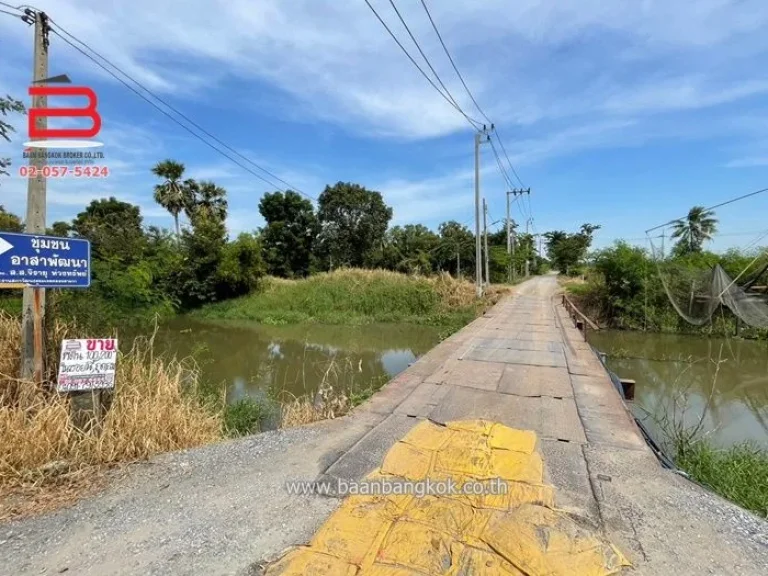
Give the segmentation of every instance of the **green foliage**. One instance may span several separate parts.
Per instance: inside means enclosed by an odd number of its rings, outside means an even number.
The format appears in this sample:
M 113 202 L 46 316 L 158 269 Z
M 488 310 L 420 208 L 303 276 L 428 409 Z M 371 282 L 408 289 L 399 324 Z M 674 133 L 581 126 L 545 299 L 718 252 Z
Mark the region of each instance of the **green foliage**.
M 505 246 L 489 246 L 489 266 L 491 282 L 496 283 L 505 283 L 509 281 L 509 267 L 512 261 L 511 257 L 507 252 Z
M 284 194 L 280 192 L 268 193 L 263 196 L 259 204 L 259 210 L 267 224 L 263 230 L 261 236 L 265 260 L 269 274 L 286 278 L 305 277 L 310 273 L 319 225 L 312 203 L 295 192 L 288 189 Z
M 189 179 L 184 182 L 184 186 L 186 190 L 183 195 L 184 199 L 184 204 L 183 208 L 192 223 L 197 218 L 204 218 L 212 220 L 224 221 L 227 215 L 228 203 L 226 199 L 226 190 L 209 181 L 196 182 L 195 180 Z
M 224 245 L 222 256 L 217 269 L 217 298 L 221 300 L 245 295 L 257 289 L 265 272 L 265 267 L 262 257 L 262 250 L 258 238 L 251 234 L 241 233 L 235 241 Z
M 646 279 L 651 273 L 651 264 L 645 251 L 641 248 L 631 246 L 625 242 L 619 241 L 612 247 L 599 251 L 594 258 L 594 270 L 602 276 L 602 285 L 598 289 L 604 292 L 601 296 L 604 300 L 604 310 L 610 317 L 630 322 L 628 326 L 620 327 L 637 329 L 643 327 L 642 322 L 644 311 L 644 302 L 643 297 L 646 284 Z
M 0 138 L 4 139 L 6 142 L 10 142 L 10 135 L 15 132 L 15 128 L 9 123 L 5 119 L 10 113 L 25 114 L 26 110 L 22 102 L 14 99 L 9 94 L 4 97 L 0 97 L 0 115 Z M 0 176 L 9 176 L 7 169 L 11 164 L 11 159 L 6 157 L 0 157 Z
M 176 273 L 179 300 L 183 308 L 193 308 L 218 300 L 218 278 L 219 264 L 222 259 L 227 241 L 225 225 L 221 220 L 201 217 L 194 220 L 191 230 L 186 229 L 181 233 L 180 242 L 180 248 L 184 258 L 183 266 Z
M 583 311 L 603 324 L 614 328 L 668 332 L 711 333 L 732 335 L 735 331 L 735 318 L 728 310 L 718 313 L 715 323 L 697 327 L 689 324 L 677 314 L 671 303 L 662 283 L 657 264 L 644 249 L 619 241 L 612 246 L 596 252 L 592 259 L 592 267 L 586 270 L 587 282 L 582 285 L 569 285 L 568 290 L 577 297 Z M 761 270 L 768 262 L 768 253 L 754 261 L 759 252 L 743 252 L 733 248 L 722 255 L 706 251 L 687 252 L 669 257 L 661 263 L 666 278 L 692 278 L 718 264 L 734 279 L 743 273 L 740 285 L 749 275 Z M 757 329 L 743 330 L 742 335 L 759 337 L 762 332 Z
M 404 322 L 445 326 L 462 325 L 474 317 L 477 309 L 473 297 L 468 301 L 449 306 L 445 304 L 435 280 L 381 271 L 343 270 L 332 273 L 321 273 L 299 281 L 270 280 L 264 283 L 263 289 L 248 296 L 207 306 L 197 313 L 208 318 L 246 319 L 268 324 L 289 324 L 305 322 L 316 322 L 328 324 L 365 324 L 377 322 Z
M 0 231 L 11 232 L 23 232 L 23 224 L 21 218 L 18 216 L 5 210 L 1 204 L 0 207 Z
M 414 225 L 410 224 L 405 226 L 396 226 L 387 233 L 379 264 L 381 267 L 400 272 L 414 274 L 429 274 L 433 272 L 433 254 L 440 241 L 439 236 L 421 224 Z
M 264 421 L 270 417 L 274 408 L 256 399 L 250 398 L 246 398 L 225 406 L 224 412 L 224 425 L 227 435 L 234 437 L 239 437 L 257 433 L 261 431 Z
M 145 240 L 139 207 L 110 197 L 109 199 L 94 200 L 72 221 L 71 230 L 74 236 L 90 240 L 92 257 L 109 260 L 127 265 L 137 262 L 142 258 L 145 245 Z
M 579 265 L 586 258 L 587 252 L 592 242 L 594 232 L 599 229 L 600 225 L 583 224 L 579 232 L 572 234 L 562 231 L 554 231 L 546 233 L 547 243 L 547 254 L 554 268 L 566 274 L 570 274 L 573 268 Z
M 718 450 L 706 442 L 698 441 L 678 445 L 676 463 L 694 479 L 729 500 L 764 517 L 768 517 L 768 452 L 748 443 L 733 446 L 726 450 Z
M 182 182 L 185 166 L 177 161 L 167 159 L 155 165 L 152 169 L 152 173 L 163 181 L 161 184 L 156 185 L 154 195 L 155 201 L 167 210 L 173 216 L 176 234 L 180 234 L 179 221 L 179 216 L 181 212 L 189 208 L 193 200 L 193 195 L 190 184 L 194 181 Z
M 475 251 L 475 235 L 466 227 L 455 221 L 450 221 L 440 224 L 438 229 L 440 240 L 439 247 L 434 251 L 433 256 L 437 269 L 448 271 L 455 277 L 459 277 L 459 270 L 463 276 L 474 276 L 476 256 Z
M 701 252 L 704 242 L 711 239 L 714 233 L 716 233 L 718 220 L 714 216 L 714 212 L 702 206 L 694 206 L 690 210 L 686 218 L 676 221 L 673 227 L 672 238 L 679 239 L 673 250 L 673 254 L 680 256 L 692 253 Z
M 322 254 L 330 269 L 345 266 L 360 267 L 365 265 L 374 249 L 381 247 L 388 224 L 392 217 L 392 209 L 385 204 L 379 192 L 371 191 L 357 184 L 339 182 L 333 186 L 327 186 L 318 199 L 318 218 L 321 228 L 319 242 Z

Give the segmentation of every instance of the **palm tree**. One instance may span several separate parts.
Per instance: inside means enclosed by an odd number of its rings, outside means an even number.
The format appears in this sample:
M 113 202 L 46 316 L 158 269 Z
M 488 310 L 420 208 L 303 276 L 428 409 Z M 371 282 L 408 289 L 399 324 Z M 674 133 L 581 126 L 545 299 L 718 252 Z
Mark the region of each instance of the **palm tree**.
M 717 232 L 717 227 L 718 221 L 713 211 L 709 210 L 702 206 L 694 206 L 690 210 L 686 218 L 678 220 L 674 223 L 672 237 L 679 239 L 678 245 L 681 252 L 700 252 L 704 242 L 711 239 L 713 235 Z
M 189 204 L 191 192 L 182 180 L 183 175 L 185 168 L 184 164 L 175 161 L 170 159 L 166 159 L 153 167 L 151 172 L 163 180 L 163 183 L 155 186 L 154 197 L 155 201 L 166 209 L 173 216 L 174 220 L 176 235 L 178 236 L 180 232 L 179 225 L 179 215 Z
M 225 220 L 227 215 L 228 203 L 226 199 L 226 190 L 209 181 L 205 181 L 197 182 L 192 179 L 185 181 L 184 185 L 190 192 L 190 202 L 185 208 L 188 216 L 191 220 L 197 216 L 215 219 L 221 221 Z

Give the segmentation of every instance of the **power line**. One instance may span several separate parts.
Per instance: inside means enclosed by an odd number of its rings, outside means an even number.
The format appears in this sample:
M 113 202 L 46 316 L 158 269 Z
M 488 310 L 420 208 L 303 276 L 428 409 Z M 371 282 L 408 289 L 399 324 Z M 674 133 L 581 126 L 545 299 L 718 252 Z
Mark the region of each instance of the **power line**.
M 427 65 L 434 75 L 438 82 L 452 102 L 454 103 L 456 107 L 459 107 L 458 101 L 453 96 L 442 80 L 424 52 L 402 16 L 394 1 L 395 0 L 389 0 L 389 1 L 400 21 L 403 25 L 414 44 Z
M 494 124 L 482 109 L 469 88 L 453 58 L 433 18 L 425 0 L 420 1 L 440 42 L 444 51 L 466 92 L 477 109 L 489 124 Z M 525 187 L 509 157 L 503 142 L 497 129 L 494 126 L 494 131 L 511 170 L 521 187 Z
M 455 109 L 469 122 L 476 131 L 481 123 L 469 116 L 441 90 L 415 60 L 392 31 L 370 2 L 370 0 L 364 0 L 367 5 L 385 29 L 408 58 L 435 90 Z
M 453 68 L 467 93 L 475 106 L 488 123 L 493 123 L 481 108 L 468 87 L 465 81 L 447 47 L 426 4 L 425 0 L 421 0 L 421 3 L 441 44 Z
M 503 167 L 498 153 L 492 139 L 490 140 L 491 146 L 493 152 L 499 169 L 504 179 L 506 184 L 510 189 L 514 187 L 507 173 Z
M 19 14 L 4 10 L 0 9 L 0 13 L 6 14 L 16 18 L 23 19 L 23 14 Z
M 494 125 L 494 131 L 504 154 L 506 158 L 510 168 L 521 187 L 525 187 L 524 183 L 523 183 L 513 165 L 510 159 L 503 142 L 498 132 L 498 130 Z
M 159 102 L 207 136 L 235 155 L 263 172 L 282 184 L 312 200 L 317 200 L 248 158 L 221 140 L 139 82 L 88 45 L 76 37 L 50 18 L 51 23 L 59 30 L 90 51 Z M 56 29 L 52 29 L 54 33 L 66 43 L 85 56 L 134 93 L 199 140 L 252 175 L 273 187 L 282 191 L 280 186 L 249 168 L 208 141 L 137 90 L 92 56 L 63 36 Z
M 723 202 L 707 208 L 705 208 L 705 211 L 711 211 L 736 202 L 768 191 L 768 188 L 764 188 Z M 683 217 L 671 220 L 661 225 L 646 230 L 646 233 L 661 228 L 674 224 L 685 217 L 684 215 Z

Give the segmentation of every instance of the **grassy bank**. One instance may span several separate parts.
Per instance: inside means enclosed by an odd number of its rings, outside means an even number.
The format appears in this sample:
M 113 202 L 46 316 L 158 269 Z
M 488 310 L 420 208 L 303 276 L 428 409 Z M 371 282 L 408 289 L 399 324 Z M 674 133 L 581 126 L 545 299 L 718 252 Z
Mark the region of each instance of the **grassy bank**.
M 476 299 L 474 286 L 471 282 L 455 280 L 446 274 L 435 277 L 412 276 L 381 270 L 364 270 L 349 269 L 316 275 L 302 280 L 267 279 L 263 289 L 248 296 L 206 306 L 194 314 L 203 317 L 221 319 L 244 319 L 275 325 L 317 322 L 327 324 L 366 324 L 380 322 L 396 322 L 433 325 L 455 329 L 469 322 L 487 305 L 496 301 L 505 290 L 501 288 L 493 291 L 482 302 Z
M 56 354 L 62 337 L 77 335 L 71 328 L 59 326 L 49 329 L 48 356 L 48 381 L 42 386 L 18 380 L 20 328 L 19 318 L 0 313 L 0 465 L 0 519 L 38 512 L 64 503 L 89 490 L 105 466 L 146 459 L 158 453 L 197 446 L 216 441 L 224 436 L 223 414 L 199 395 L 195 389 L 198 378 L 196 366 L 192 362 L 154 357 L 151 340 L 137 339 L 134 344 L 124 343 L 117 364 L 116 387 L 103 420 L 98 423 L 92 418 L 92 412 L 82 410 L 83 396 L 77 401 L 52 391 L 53 377 L 56 371 Z
M 718 494 L 763 517 L 768 517 L 768 452 L 748 444 L 740 444 L 725 450 L 720 450 L 702 441 L 678 446 L 676 464 L 684 470 L 696 481 L 708 487 Z

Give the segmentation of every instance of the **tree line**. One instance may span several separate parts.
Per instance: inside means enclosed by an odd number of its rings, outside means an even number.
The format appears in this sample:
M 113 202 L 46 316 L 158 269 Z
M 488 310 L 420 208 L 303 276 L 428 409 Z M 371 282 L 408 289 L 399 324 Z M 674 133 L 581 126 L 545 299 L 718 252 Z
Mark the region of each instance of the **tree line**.
M 172 224 L 171 230 L 145 223 L 140 207 L 113 197 L 94 200 L 70 221 L 56 221 L 46 230 L 49 235 L 89 239 L 92 247 L 92 286 L 88 291 L 69 290 L 58 293 L 59 302 L 73 315 L 110 318 L 188 310 L 208 303 L 243 295 L 257 289 L 262 276 L 298 278 L 343 267 L 382 268 L 405 273 L 426 275 L 444 272 L 473 280 L 475 267 L 475 234 L 466 226 L 455 221 L 442 222 L 435 232 L 420 224 L 391 226 L 393 212 L 380 193 L 355 183 L 341 182 L 326 186 L 315 203 L 292 190 L 265 193 L 256 207 L 264 220 L 262 228 L 230 238 L 225 225 L 229 209 L 226 189 L 211 181 L 188 178 L 183 163 L 168 159 L 150 168 L 158 180 L 154 188 L 154 200 L 168 211 Z M 526 260 L 531 274 L 544 270 L 547 262 L 538 256 L 532 234 L 516 233 L 514 258 L 507 253 L 506 226 L 488 234 L 490 275 L 494 283 L 525 272 Z M 0 207 L 0 230 L 22 232 L 23 219 Z

